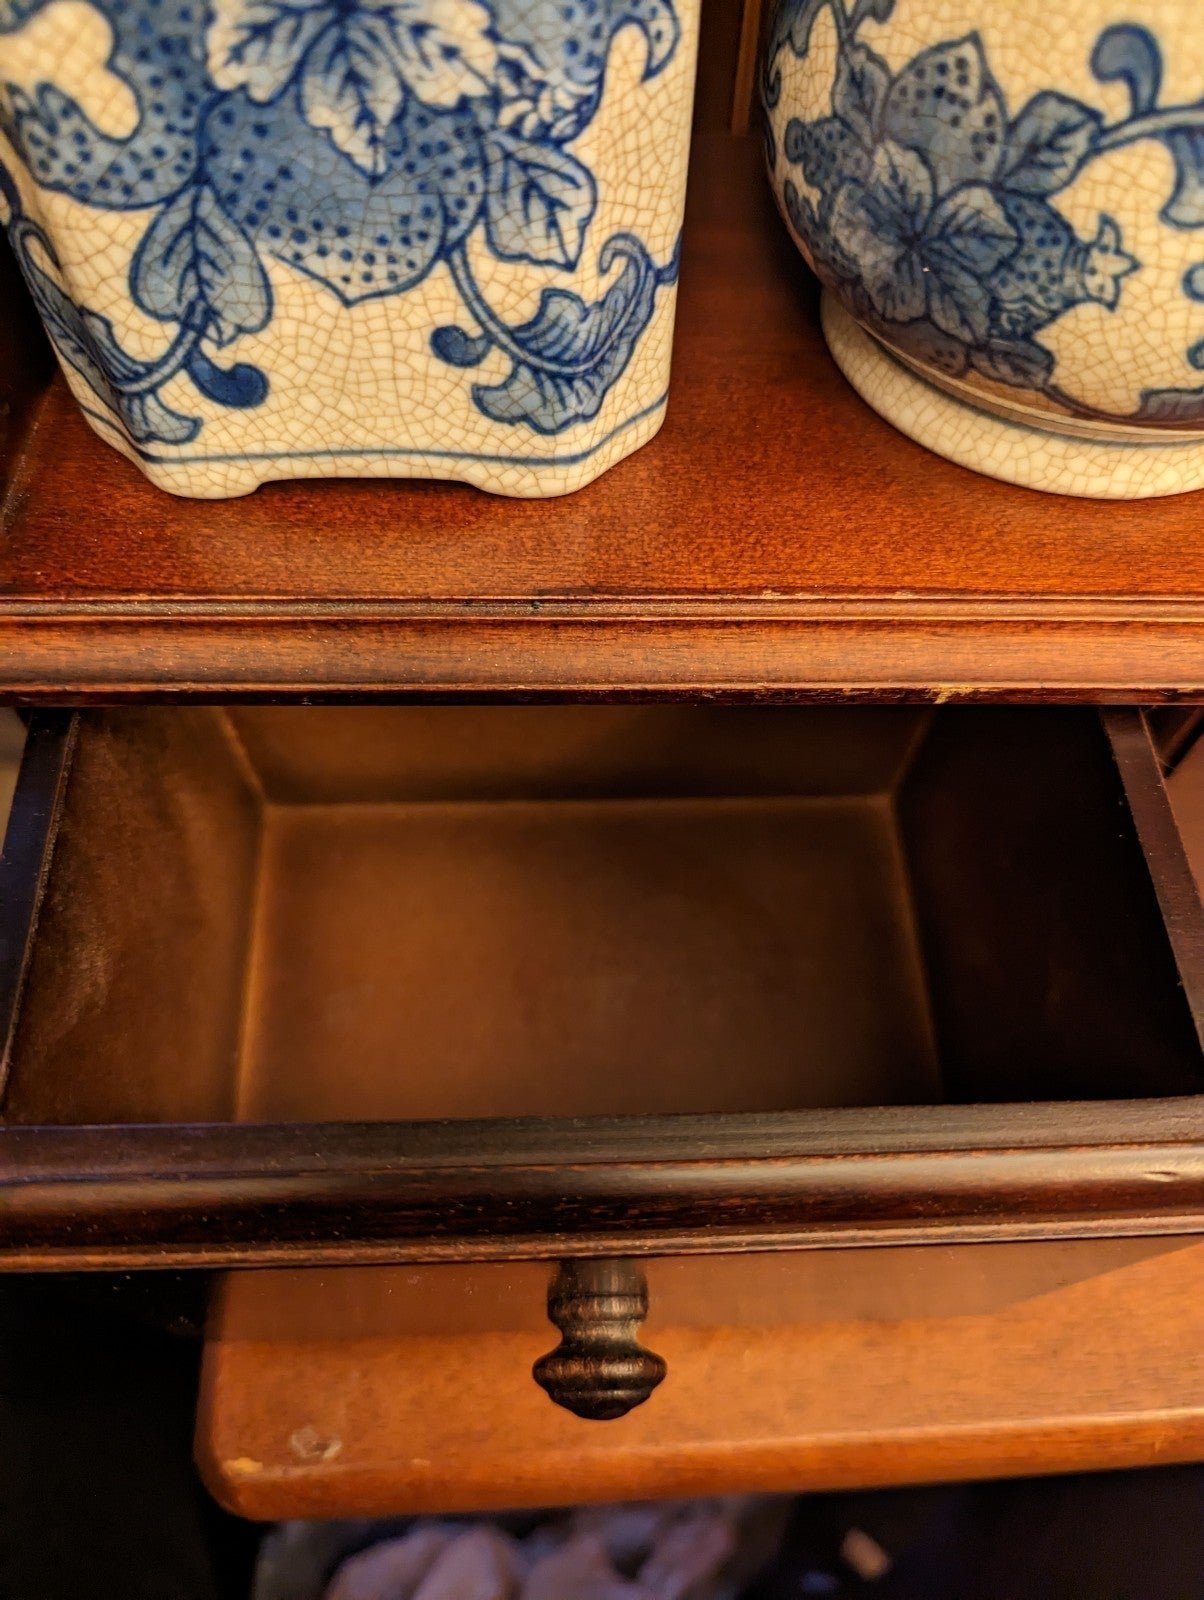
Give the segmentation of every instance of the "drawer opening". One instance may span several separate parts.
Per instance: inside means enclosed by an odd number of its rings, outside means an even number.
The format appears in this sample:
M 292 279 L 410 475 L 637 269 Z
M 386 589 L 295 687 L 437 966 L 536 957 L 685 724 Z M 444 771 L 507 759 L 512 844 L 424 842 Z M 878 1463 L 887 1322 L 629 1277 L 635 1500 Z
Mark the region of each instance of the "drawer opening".
M 1198 1030 L 1158 901 L 1159 862 L 1139 838 L 1109 735 L 1089 709 L 649 706 L 104 709 L 79 713 L 12 1039 L 3 1118 L 11 1124 L 399 1121 L 451 1118 L 800 1111 L 813 1108 L 1140 1098 L 1200 1093 L 1204 1083 Z M 8 843 L 18 854 L 47 816 L 30 778 L 19 795 Z

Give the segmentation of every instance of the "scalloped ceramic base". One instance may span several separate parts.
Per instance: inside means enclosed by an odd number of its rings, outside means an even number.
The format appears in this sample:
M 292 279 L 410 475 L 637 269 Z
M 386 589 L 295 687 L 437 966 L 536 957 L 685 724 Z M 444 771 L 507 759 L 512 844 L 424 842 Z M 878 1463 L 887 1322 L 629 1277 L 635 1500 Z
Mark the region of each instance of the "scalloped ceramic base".
M 554 442 L 541 439 L 546 455 L 475 455 L 470 452 L 397 448 L 324 450 L 222 456 L 172 457 L 138 449 L 110 420 L 85 403 L 83 412 L 93 431 L 139 467 L 155 487 L 186 499 L 224 499 L 244 497 L 267 483 L 304 479 L 375 478 L 461 482 L 502 497 L 532 499 L 553 498 L 574 493 L 590 484 L 656 436 L 666 418 L 667 395 L 615 427 L 595 445 L 557 455 Z
M 1051 432 L 995 416 L 945 392 L 912 372 L 862 329 L 831 292 L 825 290 L 822 301 L 823 330 L 834 359 L 859 395 L 880 415 L 908 437 L 946 459 L 986 475 L 1045 492 L 1105 499 L 1137 499 L 1167 496 L 1204 487 L 1204 440 L 1134 443 L 1121 440 L 1096 442 Z

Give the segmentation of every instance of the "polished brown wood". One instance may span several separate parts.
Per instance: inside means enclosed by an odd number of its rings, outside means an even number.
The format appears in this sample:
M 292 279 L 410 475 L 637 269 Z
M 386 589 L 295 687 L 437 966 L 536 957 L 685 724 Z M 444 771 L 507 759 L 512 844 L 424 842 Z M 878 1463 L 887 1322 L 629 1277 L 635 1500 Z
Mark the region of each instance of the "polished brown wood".
M 648 1342 L 667 1359 L 668 1376 L 645 1406 L 601 1427 L 548 1404 L 528 1374 L 548 1335 L 542 1314 L 546 1269 L 536 1265 L 228 1274 L 216 1299 L 205 1354 L 197 1434 L 197 1458 L 211 1491 L 240 1514 L 257 1518 L 444 1512 L 652 1496 L 823 1489 L 1141 1465 L 1199 1458 L 1204 1448 L 1204 1365 L 1199 1356 L 1204 1244 L 1170 1240 L 920 1248 L 648 1262 Z
M 1152 798 L 1139 812 L 1127 799 L 1114 740 L 1100 735 L 1099 722 L 1040 708 L 977 711 L 954 707 L 944 718 L 936 715 L 899 792 L 899 808 L 946 1096 L 954 1099 L 1018 1101 L 1050 1099 L 1054 1082 L 1071 1098 L 1131 1095 L 1135 1081 L 1158 1082 L 1164 1069 L 1146 1049 L 1155 1016 L 1171 1055 L 1194 1059 L 1200 1048 L 1195 1016 L 1154 996 L 1153 977 L 1168 956 L 1168 933 L 1158 895 L 1175 896 L 1183 858 L 1150 742 L 1130 752 L 1132 772 Z M 1189 884 L 1184 904 L 1189 928 L 1198 916 L 1199 896 Z M 1181 995 L 1183 971 L 1173 962 Z M 1132 1003 L 1112 1003 L 1128 991 Z
M 0 235 L 0 501 L 26 437 L 33 410 L 51 378 L 53 363 L 49 347 L 40 329 L 34 308 L 10 251 Z
M 646 1402 L 664 1380 L 667 1368 L 664 1359 L 639 1344 L 639 1329 L 648 1314 L 648 1290 L 644 1272 L 632 1261 L 584 1259 L 561 1262 L 549 1286 L 547 1300 L 548 1318 L 561 1331 L 561 1344 L 535 1361 L 531 1375 L 553 1402 L 586 1421 L 614 1421 Z
M 11 1268 L 581 1257 L 817 1245 L 1194 1231 L 1204 1219 L 1204 1067 L 1195 1016 L 1199 908 L 1144 727 L 1118 744 L 1089 710 L 547 706 L 319 711 L 121 708 L 59 721 L 34 748 L 18 794 L 9 948 L 28 953 L 23 995 L 8 983 L 10 1062 L 0 1129 L 0 1257 Z M 344 720 L 358 721 L 362 746 L 348 759 Z
M 744 0 L 733 84 L 730 127 L 733 134 L 743 137 L 759 127 L 759 78 L 760 50 L 767 10 L 762 0 Z
M 671 695 L 1152 700 L 1204 695 L 1204 560 L 1199 495 L 1126 505 L 1059 499 L 985 480 L 932 456 L 871 415 L 832 365 L 819 334 L 814 287 L 773 212 L 760 169 L 759 140 L 704 134 L 696 140 L 672 393 L 665 429 L 652 444 L 579 495 L 542 503 L 499 500 L 458 486 L 348 483 L 272 485 L 241 501 L 188 503 L 157 491 L 91 433 L 57 380 L 35 414 L 0 519 L 0 692 L 32 701 L 153 696 Z
M 0 1266 L 14 1270 L 518 1259 L 865 1245 L 933 1241 L 1159 1235 L 1204 1231 L 1204 1104 L 1191 1100 L 1031 1107 L 927 1107 L 798 1114 L 437 1124 L 312 1124 L 304 1127 L 86 1128 L 10 1127 L 0 1130 Z
M 10 820 L 0 860 L 0 1105 L 4 1097 L 15 1038 L 43 902 L 61 820 L 67 778 L 74 757 L 78 726 L 71 712 L 44 713 L 25 738 L 22 765 L 22 802 Z
M 218 712 L 188 707 L 165 712 L 133 709 L 116 722 L 53 716 L 35 722 L 32 754 L 47 751 L 20 779 L 10 835 L 19 840 L 39 815 L 54 821 L 43 837 L 40 892 L 33 904 L 30 973 L 20 1010 L 25 1037 L 42 1041 L 30 1056 L 14 1036 L 4 1060 L 12 1064 L 5 1114 L 21 1119 L 23 1069 L 38 1077 L 38 1116 L 46 1121 L 123 1122 L 144 1120 L 158 1084 L 171 1080 L 174 1122 L 217 1121 L 235 1114 L 231 1064 L 237 1054 L 257 859 L 259 803 Z M 89 1065 L 68 1082 L 42 1064 L 86 1054 Z M 65 772 L 49 749 L 56 739 L 71 749 Z M 5 899 L 6 910 L 15 934 L 21 902 Z
M 739 86 L 742 64 L 741 45 L 749 7 L 757 5 L 757 0 L 703 0 L 695 91 L 694 135 L 735 132 L 735 108 L 743 103 Z
M 1149 726 L 1141 714 L 1131 709 L 1115 708 L 1104 713 L 1105 724 L 1125 789 L 1128 806 L 1143 837 L 1151 859 L 1158 863 L 1153 879 L 1166 931 L 1175 952 L 1176 962 L 1202 1042 L 1204 1038 L 1204 924 L 1199 917 L 1200 894 L 1179 821 L 1161 777 Z
M 1168 774 L 1187 757 L 1204 732 L 1204 706 L 1196 705 L 1149 707 L 1146 713 L 1146 720 L 1163 768 Z
M 1199 891 L 1204 895 L 1204 741 L 1198 741 L 1168 779 L 1167 790 L 1192 873 Z

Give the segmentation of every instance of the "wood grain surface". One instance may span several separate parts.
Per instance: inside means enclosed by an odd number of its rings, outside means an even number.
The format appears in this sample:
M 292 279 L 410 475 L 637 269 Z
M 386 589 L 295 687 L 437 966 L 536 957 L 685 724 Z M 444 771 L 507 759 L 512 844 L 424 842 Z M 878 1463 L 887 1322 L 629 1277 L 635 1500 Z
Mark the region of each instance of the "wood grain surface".
M 696 140 L 671 402 L 661 436 L 581 494 L 554 501 L 515 503 L 452 485 L 348 482 L 270 485 L 243 501 L 190 503 L 160 493 L 91 433 L 57 380 L 36 411 L 0 514 L 0 693 L 27 700 L 135 696 L 499 694 L 971 697 L 1125 700 L 1204 696 L 1204 553 L 1198 496 L 1123 505 L 1054 498 L 983 479 L 931 456 L 875 418 L 837 373 L 819 337 L 814 286 L 770 207 L 756 140 L 704 132 Z
M 1204 1245 L 1167 1241 L 910 1249 L 647 1264 L 651 1311 L 641 1337 L 668 1362 L 668 1376 L 647 1403 L 619 1421 L 585 1422 L 550 1404 L 530 1377 L 532 1362 L 556 1340 L 542 1313 L 549 1270 L 532 1266 L 229 1274 L 218 1297 L 206 1348 L 197 1439 L 199 1465 L 212 1492 L 242 1515 L 259 1518 L 490 1509 L 629 1497 L 815 1489 L 1075 1470 L 1196 1459 L 1204 1452 L 1204 1365 L 1199 1358 Z

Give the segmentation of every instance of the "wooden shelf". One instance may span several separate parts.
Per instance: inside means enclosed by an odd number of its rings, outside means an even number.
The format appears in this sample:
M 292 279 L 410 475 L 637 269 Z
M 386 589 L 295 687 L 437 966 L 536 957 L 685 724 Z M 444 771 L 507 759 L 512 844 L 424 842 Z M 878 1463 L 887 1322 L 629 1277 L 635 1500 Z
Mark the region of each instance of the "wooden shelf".
M 652 444 L 579 495 L 548 502 L 503 501 L 459 486 L 376 483 L 280 484 L 228 503 L 178 501 L 154 489 L 88 430 L 58 379 L 35 404 L 0 518 L 0 693 L 13 699 L 488 694 L 815 696 L 1141 700 L 1204 698 L 1204 502 L 1197 496 L 1123 506 L 1055 498 L 986 481 L 927 454 L 874 417 L 834 370 L 818 332 L 814 288 L 770 208 L 756 141 L 706 134 L 696 146 L 672 394 L 665 429 Z

